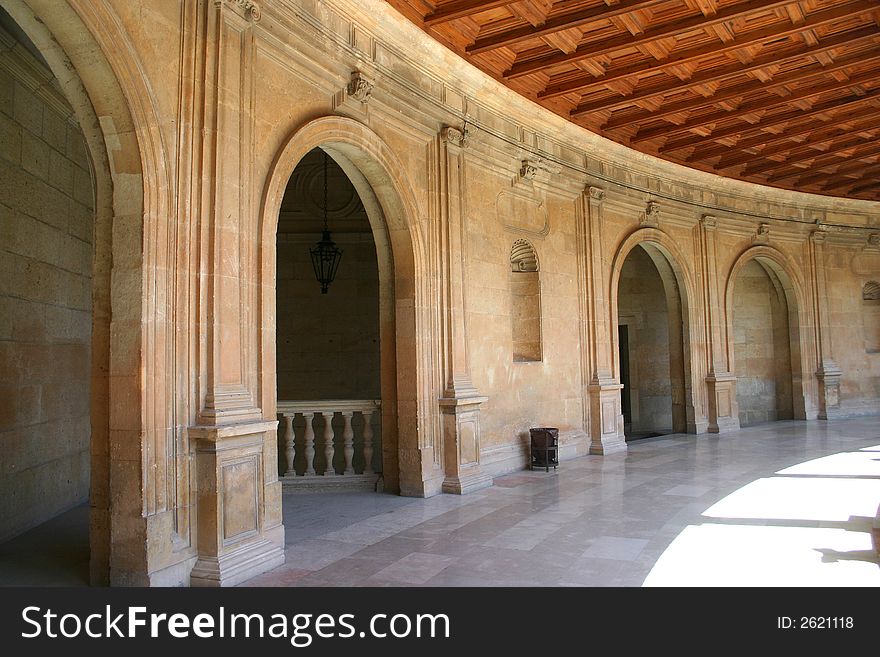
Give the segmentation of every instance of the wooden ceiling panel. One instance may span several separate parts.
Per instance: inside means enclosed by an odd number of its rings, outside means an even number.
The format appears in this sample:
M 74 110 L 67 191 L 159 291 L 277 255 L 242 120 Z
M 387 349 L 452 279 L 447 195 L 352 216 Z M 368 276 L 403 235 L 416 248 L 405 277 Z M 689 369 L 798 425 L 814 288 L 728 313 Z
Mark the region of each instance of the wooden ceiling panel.
M 486 1 L 458 0 L 387 0 L 431 36 L 526 97 L 584 127 L 632 148 L 692 167 L 763 184 L 804 191 L 880 201 L 877 164 L 880 159 L 880 0 L 528 0 Z

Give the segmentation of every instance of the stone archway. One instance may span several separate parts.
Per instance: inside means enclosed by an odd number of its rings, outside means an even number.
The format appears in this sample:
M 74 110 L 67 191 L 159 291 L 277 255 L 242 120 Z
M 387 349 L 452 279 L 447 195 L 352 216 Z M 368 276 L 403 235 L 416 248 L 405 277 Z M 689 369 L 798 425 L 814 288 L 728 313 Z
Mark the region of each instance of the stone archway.
M 159 221 L 167 209 L 160 190 L 167 190 L 163 150 L 148 126 L 159 125 L 141 76 L 134 74 L 134 52 L 108 8 L 96 3 L 41 0 L 3 0 L 3 7 L 38 49 L 56 78 L 79 123 L 85 140 L 94 188 L 94 248 L 92 274 L 91 400 L 90 575 L 93 584 L 150 584 L 150 572 L 162 566 L 151 562 L 146 539 L 151 514 L 170 509 L 155 494 L 166 482 L 149 481 L 154 459 L 165 458 L 161 448 L 151 455 L 144 454 L 144 438 L 164 423 L 165 377 L 155 375 L 164 365 L 165 353 L 157 349 L 168 327 L 155 319 L 166 316 L 162 294 L 146 294 L 143 281 L 153 281 L 155 291 L 170 283 L 163 259 L 168 250 L 159 244 L 169 238 Z M 142 379 L 154 386 L 145 390 Z M 145 298 L 131 291 L 144 291 Z
M 782 341 L 785 353 L 778 354 L 780 363 L 784 363 L 785 372 L 776 372 L 774 377 L 791 390 L 782 394 L 791 398 L 783 402 L 788 411 L 783 411 L 783 416 L 795 419 L 811 419 L 816 413 L 811 411 L 810 378 L 804 375 L 809 370 L 812 348 L 805 336 L 804 328 L 806 324 L 804 287 L 797 275 L 797 270 L 783 253 L 770 246 L 760 245 L 749 248 L 738 257 L 728 274 L 724 299 L 726 320 L 725 329 L 726 356 L 730 371 L 739 377 L 743 377 L 743 367 L 737 368 L 736 359 L 737 341 L 736 311 L 736 288 L 742 274 L 750 271 L 763 280 L 768 291 L 778 299 L 779 305 L 776 313 L 777 331 L 781 330 L 785 335 Z M 733 414 L 741 414 L 738 401 L 732 410 Z M 737 385 L 734 398 L 740 399 L 742 392 Z M 778 338 L 775 351 L 780 351 Z M 772 420 L 771 413 L 764 420 Z
M 430 392 L 433 381 L 433 369 L 428 351 L 430 331 L 423 276 L 425 253 L 415 203 L 402 168 L 390 150 L 375 133 L 355 121 L 339 117 L 324 117 L 313 121 L 295 131 L 280 152 L 272 168 L 262 206 L 260 259 L 261 265 L 261 405 L 266 419 L 274 419 L 276 414 L 275 297 L 274 283 L 276 266 L 275 237 L 279 209 L 286 184 L 296 165 L 311 149 L 320 148 L 329 154 L 348 176 L 365 207 L 375 240 L 379 270 L 380 303 L 379 320 L 384 479 L 386 490 L 410 496 L 428 496 L 438 491 L 442 473 L 439 455 L 426 427 L 430 422 Z
M 672 238 L 660 229 L 646 227 L 637 230 L 624 240 L 614 256 L 609 294 L 611 324 L 610 329 L 614 376 L 619 381 L 621 376 L 620 339 L 619 326 L 629 320 L 621 317 L 619 295 L 624 266 L 636 248 L 641 250 L 656 271 L 666 309 L 667 324 L 664 341 L 668 350 L 669 372 L 669 428 L 676 432 L 703 433 L 707 428 L 705 401 L 692 383 L 703 379 L 700 369 L 701 360 L 694 356 L 698 341 L 692 322 L 695 294 L 692 273 L 682 264 L 687 262 Z

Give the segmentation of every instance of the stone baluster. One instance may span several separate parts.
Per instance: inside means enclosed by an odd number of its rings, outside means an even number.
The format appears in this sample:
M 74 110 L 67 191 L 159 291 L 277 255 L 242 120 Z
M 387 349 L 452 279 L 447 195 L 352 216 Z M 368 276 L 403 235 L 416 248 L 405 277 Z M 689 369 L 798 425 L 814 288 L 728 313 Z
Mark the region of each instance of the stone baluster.
M 303 412 L 303 416 L 305 421 L 304 446 L 304 451 L 306 462 L 304 476 L 313 476 L 317 474 L 315 468 L 314 462 L 315 458 L 315 436 L 312 424 L 314 413 L 310 412 Z
M 333 465 L 334 453 L 333 437 L 332 420 L 334 413 L 333 411 L 322 411 L 321 413 L 324 418 L 325 423 L 323 435 L 324 451 L 326 467 L 323 473 L 325 476 L 334 474 L 335 472 Z
M 372 462 L 373 454 L 373 432 L 371 424 L 373 410 L 368 409 L 361 411 L 364 419 L 363 436 L 363 452 L 365 461 L 363 474 L 373 474 Z
M 353 443 L 353 433 L 352 424 L 353 411 L 341 411 L 344 418 L 343 444 L 344 464 L 344 475 L 349 475 L 354 474 L 353 461 L 354 450 Z
M 286 467 L 285 476 L 291 476 L 295 475 L 294 467 L 295 447 L 295 435 L 293 425 L 294 414 L 283 413 L 283 417 L 285 426 L 285 451 Z

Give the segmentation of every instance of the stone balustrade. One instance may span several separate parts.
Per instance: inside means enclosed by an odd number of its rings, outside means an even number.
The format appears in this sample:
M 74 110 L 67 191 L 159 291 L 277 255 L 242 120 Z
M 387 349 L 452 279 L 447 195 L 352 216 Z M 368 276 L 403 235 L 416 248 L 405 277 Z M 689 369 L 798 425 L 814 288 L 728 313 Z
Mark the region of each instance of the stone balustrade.
M 278 435 L 279 469 L 284 490 L 376 489 L 381 473 L 381 400 L 342 400 L 286 401 L 278 400 L 277 410 L 280 423 Z

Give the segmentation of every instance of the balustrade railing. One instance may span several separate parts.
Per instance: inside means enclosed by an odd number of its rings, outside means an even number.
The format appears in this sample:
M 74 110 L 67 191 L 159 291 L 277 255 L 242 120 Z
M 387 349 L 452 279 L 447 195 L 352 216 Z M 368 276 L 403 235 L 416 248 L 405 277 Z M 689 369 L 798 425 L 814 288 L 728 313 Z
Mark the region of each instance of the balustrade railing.
M 277 407 L 280 423 L 278 436 L 279 440 L 280 469 L 286 483 L 308 480 L 313 483 L 339 476 L 343 477 L 375 480 L 381 471 L 381 400 L 342 400 L 286 401 L 278 400 Z

